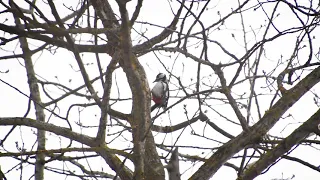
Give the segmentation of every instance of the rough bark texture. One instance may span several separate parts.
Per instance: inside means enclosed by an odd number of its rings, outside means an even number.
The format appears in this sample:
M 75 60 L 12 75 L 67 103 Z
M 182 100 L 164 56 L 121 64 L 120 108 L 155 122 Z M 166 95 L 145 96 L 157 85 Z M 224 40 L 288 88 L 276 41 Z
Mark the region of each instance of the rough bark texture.
M 149 85 L 147 81 L 146 75 L 143 68 L 135 56 L 132 51 L 131 36 L 131 28 L 125 4 L 118 3 L 122 21 L 121 28 L 121 32 L 120 39 L 122 55 L 123 55 L 119 62 L 121 66 L 126 74 L 132 93 L 133 102 L 132 105 L 132 119 L 131 123 L 134 147 L 133 151 L 134 155 L 135 170 L 134 179 L 158 179 L 153 172 L 152 168 L 162 167 L 162 165 L 156 156 L 158 156 L 155 150 L 155 146 L 153 140 L 151 132 L 149 132 L 148 128 L 150 125 L 150 98 L 151 100 L 150 94 Z M 146 135 L 148 140 L 148 147 L 146 147 Z M 144 164 L 149 162 L 153 162 L 153 165 L 157 166 L 151 166 L 151 164 Z M 146 148 L 150 153 L 146 153 Z M 145 158 L 149 160 L 147 162 Z
M 131 125 L 134 147 L 133 151 L 135 170 L 133 177 L 135 179 L 164 179 L 164 170 L 156 150 L 156 148 L 152 134 L 149 128 L 150 124 L 150 91 L 145 72 L 132 50 L 131 35 L 131 23 L 128 17 L 125 3 L 118 1 L 119 8 L 121 16 L 121 25 L 118 24 L 110 6 L 107 1 L 101 1 L 97 0 L 92 2 L 94 7 L 101 18 L 104 26 L 121 29 L 118 34 L 107 34 L 108 39 L 108 43 L 112 44 L 112 50 L 108 49 L 107 53 L 110 55 L 118 54 L 117 57 L 120 65 L 126 74 L 130 88 L 131 88 L 133 101 L 132 106 L 132 110 L 129 121 Z

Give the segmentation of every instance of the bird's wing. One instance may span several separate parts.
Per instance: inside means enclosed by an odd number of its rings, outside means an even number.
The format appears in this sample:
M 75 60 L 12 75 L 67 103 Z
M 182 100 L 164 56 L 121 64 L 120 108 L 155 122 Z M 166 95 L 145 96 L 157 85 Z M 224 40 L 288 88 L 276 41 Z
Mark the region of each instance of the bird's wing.
M 162 96 L 164 92 L 164 83 L 160 82 L 157 82 L 154 87 L 153 87 L 151 91 L 153 96 L 158 97 L 158 98 L 162 97 Z
M 163 85 L 163 90 L 165 93 L 164 92 L 162 99 L 163 97 L 164 107 L 166 107 L 167 106 L 169 97 L 169 87 L 167 82 L 164 82 Z

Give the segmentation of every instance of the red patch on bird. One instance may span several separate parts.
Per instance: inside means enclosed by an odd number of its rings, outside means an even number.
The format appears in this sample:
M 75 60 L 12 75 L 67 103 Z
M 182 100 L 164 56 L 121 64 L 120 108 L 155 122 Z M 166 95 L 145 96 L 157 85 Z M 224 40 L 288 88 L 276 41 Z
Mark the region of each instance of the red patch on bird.
M 162 102 L 162 98 L 158 98 L 153 96 L 152 99 L 156 104 L 161 104 Z

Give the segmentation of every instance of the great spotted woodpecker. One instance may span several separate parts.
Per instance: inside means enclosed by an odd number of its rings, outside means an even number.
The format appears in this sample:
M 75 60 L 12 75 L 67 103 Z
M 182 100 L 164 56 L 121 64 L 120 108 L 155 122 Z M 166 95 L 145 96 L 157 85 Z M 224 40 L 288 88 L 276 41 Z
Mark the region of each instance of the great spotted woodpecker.
M 165 109 L 167 107 L 169 96 L 169 90 L 168 81 L 165 74 L 161 73 L 159 73 L 156 77 L 155 81 L 153 82 L 157 82 L 154 86 L 151 91 L 152 96 L 152 100 L 153 100 L 155 104 L 151 107 L 151 112 L 155 109 L 159 107 L 159 108 L 161 107 Z

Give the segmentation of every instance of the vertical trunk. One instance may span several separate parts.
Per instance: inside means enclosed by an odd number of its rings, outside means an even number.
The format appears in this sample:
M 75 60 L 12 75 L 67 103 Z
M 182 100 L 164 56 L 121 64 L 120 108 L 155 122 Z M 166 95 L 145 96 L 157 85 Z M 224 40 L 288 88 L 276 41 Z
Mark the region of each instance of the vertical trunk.
M 169 177 L 169 180 L 181 180 L 179 166 L 179 159 L 178 146 L 172 153 L 170 160 L 167 166 L 168 173 Z
M 132 51 L 131 36 L 131 29 L 125 4 L 118 3 L 122 21 L 120 35 L 120 50 L 122 55 L 119 62 L 120 65 L 123 69 L 126 74 L 130 88 L 131 89 L 133 102 L 132 103 L 132 116 L 133 118 L 131 122 L 133 141 L 134 146 L 133 149 L 135 170 L 134 173 L 134 179 L 141 180 L 145 179 L 144 163 L 145 155 L 145 138 L 146 126 L 150 121 L 150 115 L 147 114 L 148 108 L 150 109 L 148 101 L 148 93 L 150 94 L 146 77 L 144 70 L 140 64 L 137 60 Z
M 131 88 L 133 101 L 132 106 L 131 118 L 129 120 L 133 131 L 134 155 L 134 160 L 135 170 L 133 179 L 143 180 L 144 179 L 161 180 L 165 179 L 165 175 L 163 166 L 157 153 L 155 143 L 151 132 L 149 128 L 150 124 L 150 100 L 151 100 L 149 87 L 145 72 L 132 50 L 131 35 L 131 24 L 129 20 L 126 8 L 126 1 L 117 1 L 121 16 L 121 27 L 108 1 L 98 0 L 93 0 L 92 4 L 104 27 L 107 28 L 111 28 L 120 27 L 120 31 L 116 33 L 112 32 L 105 32 L 108 39 L 108 43 L 106 51 L 112 57 L 117 56 L 120 65 L 126 74 L 130 88 Z
M 164 168 L 161 162 L 158 154 L 156 150 L 156 147 L 153 136 L 151 131 L 149 130 L 147 133 L 145 147 L 145 157 L 146 155 L 145 162 L 145 170 L 144 168 L 146 179 L 150 179 L 151 178 L 154 180 L 163 180 L 165 179 L 165 175 Z
M 26 38 L 25 37 L 21 37 L 20 39 L 19 37 L 20 45 L 20 46 L 23 52 L 23 56 L 26 70 L 30 93 L 30 97 L 32 100 L 35 108 L 36 116 L 36 120 L 44 122 L 45 120 L 45 114 L 44 114 L 42 102 L 40 96 L 39 88 L 37 82 L 37 78 L 36 78 L 34 69 L 32 61 L 32 54 L 28 46 L 28 43 Z M 35 172 L 35 180 L 43 180 L 44 178 L 44 171 L 45 155 L 42 153 L 37 153 L 36 155 Z M 45 142 L 46 144 L 45 135 L 45 131 L 41 130 L 37 130 L 37 137 L 38 145 L 37 150 L 40 151 L 45 150 Z M 21 23 L 18 17 L 14 16 L 17 27 L 21 27 Z
M 135 167 L 134 178 L 139 180 L 148 179 L 158 180 L 159 179 L 164 179 L 164 170 L 157 153 L 153 137 L 149 127 L 151 123 L 150 108 L 150 102 L 151 98 L 150 91 L 146 76 L 144 69 L 132 51 L 131 34 L 131 25 L 128 16 L 125 4 L 118 3 L 122 21 L 120 35 L 120 44 L 122 55 L 119 61 L 120 66 L 121 66 L 126 74 L 132 93 L 133 102 L 132 105 L 132 119 L 131 123 L 134 147 L 133 151 L 134 155 L 134 163 Z

